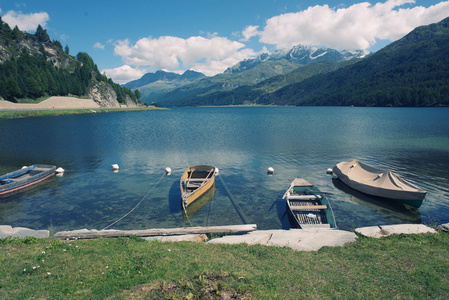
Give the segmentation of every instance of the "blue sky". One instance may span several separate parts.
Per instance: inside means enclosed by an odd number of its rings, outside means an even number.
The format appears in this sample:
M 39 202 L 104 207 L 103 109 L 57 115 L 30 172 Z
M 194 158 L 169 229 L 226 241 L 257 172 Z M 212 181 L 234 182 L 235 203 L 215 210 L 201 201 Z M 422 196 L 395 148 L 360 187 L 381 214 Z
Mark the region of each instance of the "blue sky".
M 143 74 L 161 69 L 180 73 L 190 68 L 210 76 L 220 73 L 243 59 L 252 58 L 264 52 L 272 52 L 278 49 L 290 48 L 298 44 L 332 48 L 341 50 L 362 49 L 376 51 L 390 42 L 400 38 L 418 26 L 437 22 L 449 16 L 449 1 L 411 0 L 355 1 L 347 0 L 336 1 L 332 0 L 175 0 L 131 0 L 127 1 L 111 0 L 58 0 L 28 0 L 22 1 L 0 0 L 0 13 L 3 21 L 24 31 L 34 33 L 39 23 L 46 30 L 52 40 L 59 40 L 63 46 L 68 45 L 72 55 L 86 51 L 94 60 L 101 71 L 118 83 L 124 83 L 140 78 Z

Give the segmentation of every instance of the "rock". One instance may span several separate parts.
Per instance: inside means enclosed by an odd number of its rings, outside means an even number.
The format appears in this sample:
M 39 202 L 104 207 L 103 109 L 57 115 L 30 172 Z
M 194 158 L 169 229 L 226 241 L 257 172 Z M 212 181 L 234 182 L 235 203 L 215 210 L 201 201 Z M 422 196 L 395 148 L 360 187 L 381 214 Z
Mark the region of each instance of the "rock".
M 442 230 L 442 231 L 449 232 L 449 223 L 445 223 L 447 224 L 443 224 L 438 227 Z
M 103 82 L 101 82 L 96 84 L 89 90 L 88 95 L 91 99 L 93 99 L 96 103 L 102 107 L 108 107 L 119 108 L 120 104 L 117 100 L 117 96 L 114 90 L 111 85 L 108 84 Z
M 207 243 L 214 244 L 218 243 L 229 244 L 234 244 L 245 243 L 250 245 L 259 244 L 269 246 L 288 247 L 298 251 L 316 251 L 325 246 L 341 246 L 347 243 L 354 242 L 357 236 L 352 232 L 340 230 L 316 229 L 293 229 L 289 230 L 260 230 L 254 231 L 241 235 L 230 235 L 208 241 Z
M 400 224 L 396 225 L 392 225 L 372 226 L 368 227 L 358 228 L 355 231 L 360 234 L 369 237 L 378 238 L 388 236 L 394 234 L 409 234 L 432 233 L 436 233 L 435 230 L 423 224 Z
M 16 227 L 14 228 L 8 225 L 0 225 L 0 238 L 13 237 L 24 238 L 30 236 L 28 237 L 44 238 L 48 238 L 49 236 L 49 231 L 47 230 L 33 230 L 28 228 L 20 227 Z

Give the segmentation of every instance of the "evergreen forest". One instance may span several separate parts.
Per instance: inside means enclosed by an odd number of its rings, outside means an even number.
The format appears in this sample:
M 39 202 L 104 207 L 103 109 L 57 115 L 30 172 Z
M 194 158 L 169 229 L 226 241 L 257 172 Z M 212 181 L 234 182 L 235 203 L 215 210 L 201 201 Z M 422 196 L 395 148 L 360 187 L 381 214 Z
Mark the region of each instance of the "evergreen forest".
M 93 60 L 87 53 L 81 52 L 74 57 L 69 54 L 69 46 L 63 48 L 60 42 L 56 40 L 52 42 L 46 31 L 39 25 L 34 35 L 20 31 L 17 26 L 13 29 L 0 19 L 0 96 L 6 100 L 16 102 L 20 99 L 35 99 L 52 96 L 86 96 L 90 87 L 97 83 L 107 83 L 115 90 L 118 102 L 124 104 L 127 95 L 136 103 L 140 94 L 138 90 L 134 92 L 115 83 L 100 72 Z

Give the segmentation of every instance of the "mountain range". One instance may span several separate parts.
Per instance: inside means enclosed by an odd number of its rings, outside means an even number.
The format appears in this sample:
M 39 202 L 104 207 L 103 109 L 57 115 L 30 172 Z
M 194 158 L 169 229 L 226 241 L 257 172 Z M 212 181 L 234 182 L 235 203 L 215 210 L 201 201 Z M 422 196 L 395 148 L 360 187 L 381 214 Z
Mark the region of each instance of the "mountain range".
M 197 89 L 185 86 L 172 91 L 164 95 L 164 106 L 232 105 L 261 105 L 331 105 L 368 106 L 449 106 L 449 17 L 440 22 L 416 28 L 407 35 L 376 52 L 365 57 L 337 62 L 324 61 L 316 62 L 250 84 L 241 84 L 229 90 L 200 88 L 199 83 L 208 79 L 203 79 L 193 84 Z M 235 66 L 229 71 L 214 77 L 216 86 L 224 85 L 226 76 L 244 76 L 253 70 L 273 61 L 265 60 L 249 69 L 241 66 L 252 65 L 251 61 L 244 61 Z M 284 58 L 279 61 L 291 62 Z
M 328 61 L 335 62 L 346 61 L 355 58 L 365 57 L 369 53 L 365 51 L 339 51 L 327 48 L 327 49 L 298 45 L 289 50 L 279 50 L 272 53 L 273 54 L 264 53 L 253 59 L 248 59 L 240 62 L 232 67 L 227 69 L 224 73 L 211 77 L 207 77 L 200 73 L 192 71 L 186 71 L 183 75 L 162 71 L 158 71 L 154 73 L 148 73 L 138 80 L 132 81 L 123 86 L 132 89 L 139 89 L 142 96 L 142 100 L 148 103 L 157 102 L 162 104 L 167 101 L 174 101 L 185 100 L 186 98 L 196 98 L 198 95 L 203 96 L 218 92 L 231 91 L 242 86 L 255 85 L 262 81 L 270 78 L 274 76 L 286 74 L 298 68 L 315 62 Z

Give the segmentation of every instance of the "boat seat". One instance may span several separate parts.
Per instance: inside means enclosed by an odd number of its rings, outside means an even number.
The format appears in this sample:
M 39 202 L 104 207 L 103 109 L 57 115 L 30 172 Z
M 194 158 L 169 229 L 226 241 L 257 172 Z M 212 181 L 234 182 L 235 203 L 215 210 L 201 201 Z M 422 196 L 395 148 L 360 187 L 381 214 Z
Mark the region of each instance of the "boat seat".
M 322 198 L 318 195 L 289 195 L 288 194 L 287 199 L 292 200 L 312 200 L 318 199 Z
M 302 205 L 298 206 L 291 206 L 291 209 L 294 211 L 301 211 L 314 210 L 327 209 L 327 205 Z

